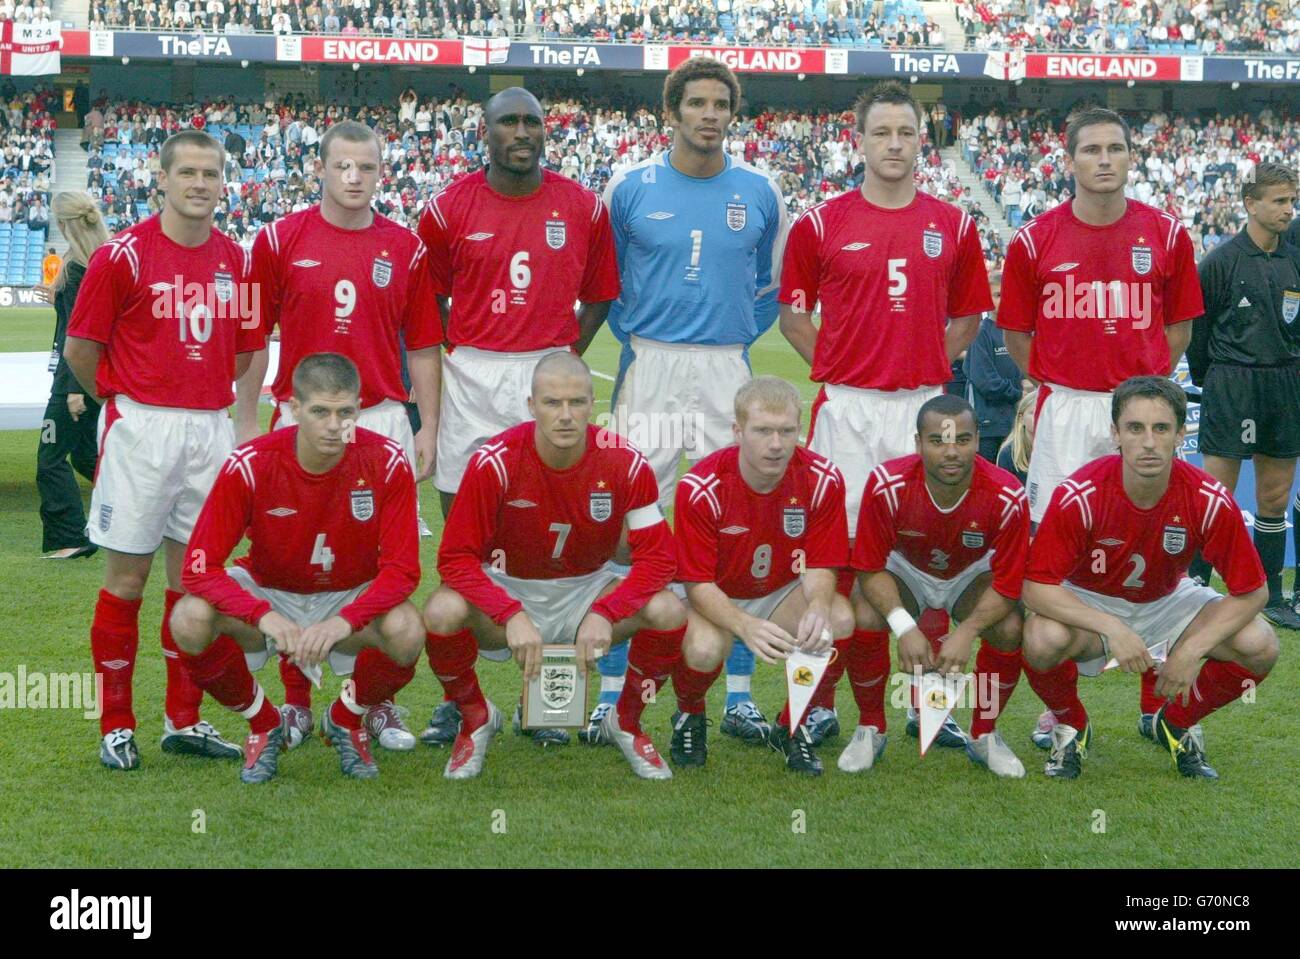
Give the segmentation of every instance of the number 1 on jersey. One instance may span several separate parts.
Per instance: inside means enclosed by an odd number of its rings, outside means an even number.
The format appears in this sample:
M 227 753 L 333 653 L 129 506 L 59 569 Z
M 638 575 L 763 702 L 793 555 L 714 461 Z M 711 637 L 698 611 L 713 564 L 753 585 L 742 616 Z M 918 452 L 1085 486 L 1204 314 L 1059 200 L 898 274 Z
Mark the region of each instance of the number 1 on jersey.
M 702 243 L 702 230 L 697 229 L 689 231 L 692 242 L 690 265 L 693 269 L 699 267 Z

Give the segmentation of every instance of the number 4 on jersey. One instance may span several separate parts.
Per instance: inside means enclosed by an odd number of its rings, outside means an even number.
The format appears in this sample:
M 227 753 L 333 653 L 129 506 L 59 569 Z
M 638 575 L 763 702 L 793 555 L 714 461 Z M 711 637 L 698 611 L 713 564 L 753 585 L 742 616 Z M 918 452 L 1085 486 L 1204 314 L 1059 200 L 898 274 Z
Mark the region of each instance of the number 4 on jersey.
M 321 566 L 323 571 L 327 573 L 331 571 L 334 561 L 334 553 L 326 544 L 326 534 L 322 532 L 317 535 L 314 544 L 310 564 Z

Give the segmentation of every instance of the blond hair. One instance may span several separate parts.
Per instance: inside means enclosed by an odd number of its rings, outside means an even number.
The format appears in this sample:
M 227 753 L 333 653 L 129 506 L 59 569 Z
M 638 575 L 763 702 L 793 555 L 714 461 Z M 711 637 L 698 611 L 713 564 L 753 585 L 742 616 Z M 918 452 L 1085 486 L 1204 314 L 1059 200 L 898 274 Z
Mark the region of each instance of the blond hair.
M 779 377 L 764 375 L 753 378 L 742 386 L 736 394 L 734 402 L 735 421 L 743 429 L 746 424 L 750 407 L 757 404 L 760 409 L 768 412 L 781 413 L 793 406 L 797 417 L 801 414 L 802 403 L 800 395 L 794 386 Z
M 1032 390 L 1024 395 L 1018 403 L 1011 431 L 999 449 L 999 456 L 1003 449 L 1010 447 L 1012 462 L 1017 471 L 1024 473 L 1028 471 L 1033 441 L 1026 423 L 1026 418 L 1037 402 L 1038 394 L 1037 390 Z
M 51 209 L 60 231 L 69 243 L 69 248 L 52 286 L 55 291 L 61 290 L 66 282 L 66 274 L 69 264 L 76 263 L 85 268 L 93 252 L 108 240 L 108 232 L 96 201 L 86 193 L 75 191 L 62 191 L 54 195 L 51 204 Z

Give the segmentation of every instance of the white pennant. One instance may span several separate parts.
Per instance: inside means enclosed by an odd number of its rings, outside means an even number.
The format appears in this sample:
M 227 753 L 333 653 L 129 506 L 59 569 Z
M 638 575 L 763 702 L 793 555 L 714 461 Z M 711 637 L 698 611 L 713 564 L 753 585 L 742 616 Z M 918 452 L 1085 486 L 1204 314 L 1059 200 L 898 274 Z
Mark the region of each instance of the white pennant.
M 811 700 L 827 668 L 838 654 L 838 650 L 833 648 L 827 652 L 819 655 L 808 654 L 800 650 L 792 651 L 787 658 L 785 664 L 790 712 L 790 730 L 796 730 L 802 722 Z
M 923 757 L 933 742 L 945 721 L 958 703 L 968 681 L 967 674 L 945 675 L 934 672 L 928 672 L 921 675 L 919 683 L 913 682 L 918 690 L 919 734 L 920 752 Z

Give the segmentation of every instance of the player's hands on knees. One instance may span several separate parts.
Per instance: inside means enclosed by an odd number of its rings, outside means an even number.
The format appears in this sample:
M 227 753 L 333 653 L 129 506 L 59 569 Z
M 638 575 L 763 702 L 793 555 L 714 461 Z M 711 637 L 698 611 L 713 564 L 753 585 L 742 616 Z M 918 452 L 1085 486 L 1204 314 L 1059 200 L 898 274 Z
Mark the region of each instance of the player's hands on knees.
M 434 474 L 436 462 L 436 431 L 427 425 L 422 425 L 421 430 L 414 435 L 414 446 L 418 471 L 415 479 L 417 483 L 426 480 Z
M 974 639 L 974 633 L 959 626 L 946 636 L 935 660 L 935 667 L 941 674 L 965 673 L 969 662 Z
M 898 652 L 900 669 L 908 673 L 914 673 L 919 667 L 923 672 L 935 669 L 935 660 L 929 639 L 919 628 L 913 627 L 898 638 Z
M 787 658 L 789 653 L 798 647 L 795 638 L 771 621 L 749 616 L 739 631 L 739 638 L 763 662 L 773 665 Z
M 825 654 L 833 645 L 833 634 L 830 623 L 829 609 L 816 604 L 810 604 L 802 616 L 798 626 L 796 639 L 798 647 L 804 652 L 813 655 Z
M 312 626 L 303 631 L 299 639 L 297 653 L 291 658 L 300 667 L 317 665 L 324 660 L 332 648 L 352 634 L 352 627 L 346 620 L 336 615 Z
M 580 623 L 575 640 L 577 665 L 581 674 L 585 676 L 588 669 L 595 665 L 596 660 L 608 652 L 613 642 L 612 631 L 612 623 L 599 613 L 589 612 Z
M 530 681 L 539 675 L 543 641 L 538 630 L 526 613 L 521 610 L 512 616 L 506 623 L 506 636 L 508 646 L 521 669 L 525 680 Z
M 300 627 L 281 614 L 272 610 L 267 613 L 258 621 L 257 628 L 275 643 L 278 652 L 292 658 L 296 652 L 298 648 L 302 631 Z
M 1153 667 L 1154 663 L 1143 640 L 1128 627 L 1122 627 L 1120 630 L 1107 634 L 1111 657 L 1117 660 L 1119 668 L 1126 672 L 1142 673 Z
M 1170 700 L 1180 699 L 1186 704 L 1191 688 L 1200 670 L 1202 663 L 1200 659 L 1180 654 L 1181 647 L 1176 647 L 1159 669 L 1155 691 L 1158 696 Z

